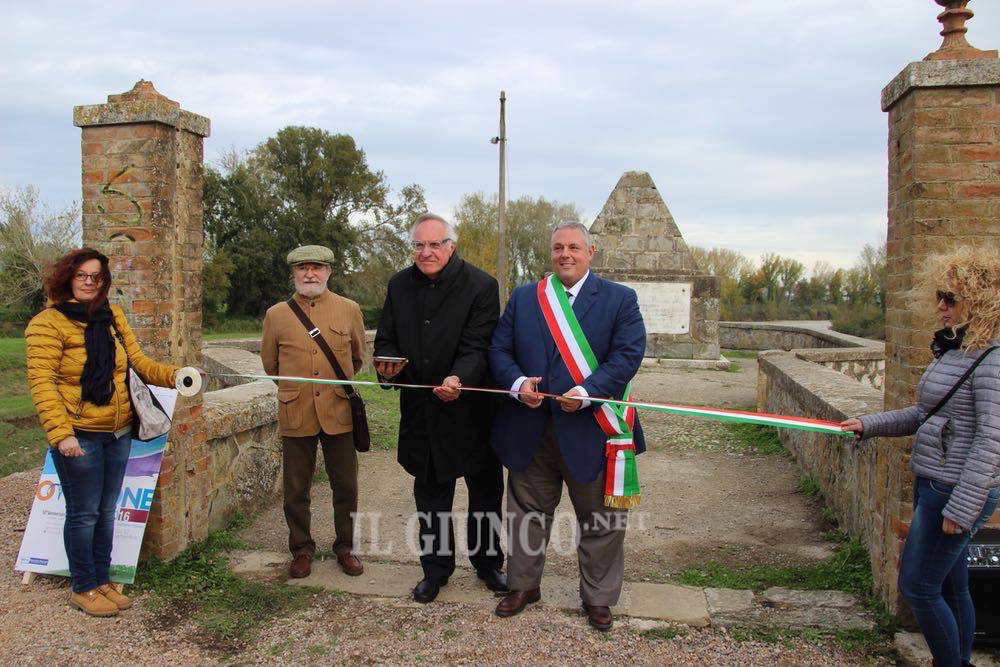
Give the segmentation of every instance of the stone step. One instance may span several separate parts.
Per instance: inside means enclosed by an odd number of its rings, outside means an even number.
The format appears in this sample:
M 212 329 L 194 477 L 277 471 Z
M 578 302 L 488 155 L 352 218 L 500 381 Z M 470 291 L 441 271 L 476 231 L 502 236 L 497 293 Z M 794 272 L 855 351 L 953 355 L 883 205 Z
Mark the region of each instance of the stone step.
M 833 629 L 873 627 L 873 622 L 854 596 L 838 591 L 799 591 L 782 588 L 772 588 L 757 594 L 747 590 L 711 588 L 706 589 L 668 584 L 626 581 L 619 602 L 614 609 L 615 615 L 702 627 L 729 627 L 755 624 L 781 627 Z M 352 577 L 343 573 L 334 558 L 313 561 L 311 576 L 301 579 L 288 579 L 288 585 L 307 586 L 359 595 L 389 598 L 408 598 L 414 585 L 423 577 L 419 564 L 411 563 L 366 561 L 364 575 Z M 441 589 L 437 601 L 469 604 L 490 608 L 496 605 L 498 598 L 484 586 L 470 569 L 458 568 L 447 585 Z M 261 551 L 243 551 L 229 553 L 232 570 L 239 575 L 276 574 L 284 576 L 290 557 L 285 553 Z M 543 606 L 563 610 L 580 610 L 578 579 L 555 575 L 545 575 L 542 586 Z

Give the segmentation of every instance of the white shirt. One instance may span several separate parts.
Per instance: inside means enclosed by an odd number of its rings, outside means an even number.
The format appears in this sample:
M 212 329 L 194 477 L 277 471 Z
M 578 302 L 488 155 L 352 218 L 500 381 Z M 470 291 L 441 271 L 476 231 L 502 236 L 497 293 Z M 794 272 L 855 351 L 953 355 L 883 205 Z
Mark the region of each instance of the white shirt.
M 572 306 L 582 287 L 590 273 L 589 268 L 586 273 L 575 283 L 571 286 L 565 288 L 567 295 L 569 304 Z M 515 380 L 510 389 L 510 396 L 516 400 L 521 400 L 518 392 L 522 384 L 527 378 L 527 376 L 522 376 Z M 582 386 L 578 385 L 574 387 L 580 396 L 589 396 L 589 394 Z M 591 401 L 581 400 L 582 408 L 589 407 Z

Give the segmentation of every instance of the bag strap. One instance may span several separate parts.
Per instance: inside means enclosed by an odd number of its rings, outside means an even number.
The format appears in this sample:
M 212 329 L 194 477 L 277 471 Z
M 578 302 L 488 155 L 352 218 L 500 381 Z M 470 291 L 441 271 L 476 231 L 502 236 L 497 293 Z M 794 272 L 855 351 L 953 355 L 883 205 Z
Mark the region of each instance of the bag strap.
M 333 351 L 327 342 L 323 337 L 319 329 L 312 322 L 293 297 L 288 299 L 286 302 L 289 307 L 306 329 L 307 333 L 314 341 L 323 353 L 327 359 L 339 380 L 349 380 L 338 361 Z M 349 398 L 353 398 L 355 394 L 354 386 L 348 385 L 344 385 L 345 392 L 347 393 Z
M 128 349 L 124 338 L 114 321 L 114 316 L 112 315 L 111 325 L 115 335 L 121 344 L 126 357 L 126 373 L 134 373 L 142 383 L 148 385 L 132 364 L 128 354 Z M 149 389 L 149 395 L 154 406 L 166 415 L 166 410 L 164 409 L 154 393 Z M 127 379 L 125 384 L 131 400 L 131 392 L 132 394 L 131 382 Z M 172 417 L 167 414 L 167 419 L 172 422 Z
M 928 414 L 924 418 L 921 422 L 922 425 L 933 416 L 950 400 L 960 387 L 972 374 L 981 362 L 992 352 L 1000 346 L 994 346 L 987 349 L 980 355 L 951 388 L 948 392 Z
M 121 344 L 123 350 L 125 354 L 127 366 L 131 367 L 132 365 L 130 359 L 128 355 L 128 349 L 124 338 L 122 334 L 115 323 L 114 315 L 112 315 L 111 325 L 115 336 Z

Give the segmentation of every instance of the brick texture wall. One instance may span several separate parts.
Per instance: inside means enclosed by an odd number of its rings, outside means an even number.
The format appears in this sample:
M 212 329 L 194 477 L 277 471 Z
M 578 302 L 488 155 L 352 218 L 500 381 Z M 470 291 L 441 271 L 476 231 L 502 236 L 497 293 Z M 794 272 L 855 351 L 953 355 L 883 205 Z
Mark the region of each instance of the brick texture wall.
M 912 403 L 915 386 L 931 358 L 928 343 L 936 322 L 921 320 L 906 293 L 912 286 L 913 274 L 928 254 L 943 250 L 955 243 L 1000 244 L 1000 86 L 914 89 L 889 109 L 888 285 L 887 356 L 891 360 L 886 379 L 886 406 L 892 408 Z
M 882 92 L 882 109 L 888 112 L 888 198 L 885 410 L 913 404 L 917 382 L 932 358 L 928 345 L 939 322 L 921 316 L 922 309 L 908 293 L 927 256 L 959 244 L 1000 244 L 1000 60 L 993 58 L 970 60 L 940 60 L 911 63 Z M 910 437 L 880 441 L 876 469 L 878 502 L 874 510 L 886 519 L 884 538 L 873 555 L 885 568 L 880 572 L 881 592 L 894 609 L 901 606 L 894 580 L 911 516 L 912 478 L 909 467 Z
M 113 280 L 112 300 L 123 307 L 145 353 L 156 360 L 182 365 L 201 366 L 201 278 L 203 243 L 202 216 L 202 142 L 209 132 L 209 119 L 181 110 L 178 104 L 157 93 L 150 82 L 140 81 L 130 92 L 109 96 L 107 104 L 75 107 L 74 123 L 81 127 L 83 243 L 100 249 L 110 257 Z M 209 507 L 212 500 L 210 475 L 211 455 L 206 446 L 207 435 L 201 396 L 177 401 L 174 420 L 145 537 L 144 553 L 169 559 L 191 542 L 207 536 Z

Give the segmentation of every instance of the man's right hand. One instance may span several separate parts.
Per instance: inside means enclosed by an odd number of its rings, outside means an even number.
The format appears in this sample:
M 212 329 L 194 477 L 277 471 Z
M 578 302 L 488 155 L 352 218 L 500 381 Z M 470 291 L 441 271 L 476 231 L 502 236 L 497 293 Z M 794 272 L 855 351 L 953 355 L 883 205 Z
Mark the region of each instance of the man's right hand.
M 519 388 L 518 396 L 520 401 L 532 409 L 537 408 L 543 403 L 543 396 L 537 393 L 537 387 L 543 378 L 540 377 L 528 377 L 523 382 Z
M 374 364 L 376 370 L 380 376 L 386 379 L 390 379 L 398 375 L 408 362 L 407 361 L 397 362 L 376 361 Z
M 58 443 L 57 448 L 60 454 L 67 457 L 78 457 L 86 455 L 79 443 L 78 439 L 74 436 L 69 436 Z

